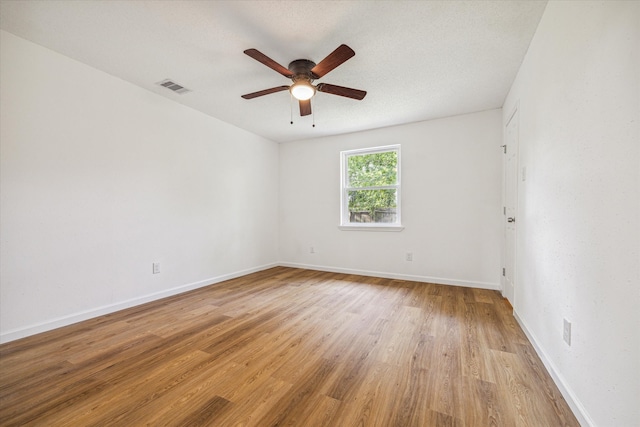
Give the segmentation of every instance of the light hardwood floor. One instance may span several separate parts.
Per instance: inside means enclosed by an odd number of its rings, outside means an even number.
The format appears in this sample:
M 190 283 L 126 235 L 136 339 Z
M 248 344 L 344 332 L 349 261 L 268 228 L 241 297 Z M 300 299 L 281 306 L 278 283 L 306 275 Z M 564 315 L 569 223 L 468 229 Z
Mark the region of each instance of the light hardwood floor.
M 278 267 L 6 344 L 0 346 L 0 426 L 46 425 L 51 426 L 138 426 L 142 425 L 213 426 L 573 426 L 579 425 L 499 293 L 493 291 Z

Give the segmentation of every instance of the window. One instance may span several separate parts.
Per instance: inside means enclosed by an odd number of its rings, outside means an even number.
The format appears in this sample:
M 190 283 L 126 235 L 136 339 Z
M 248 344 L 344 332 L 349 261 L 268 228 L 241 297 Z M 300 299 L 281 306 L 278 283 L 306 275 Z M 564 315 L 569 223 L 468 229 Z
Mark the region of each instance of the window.
M 400 182 L 400 145 L 389 146 L 341 152 L 341 229 L 401 231 L 400 200 L 401 191 Z

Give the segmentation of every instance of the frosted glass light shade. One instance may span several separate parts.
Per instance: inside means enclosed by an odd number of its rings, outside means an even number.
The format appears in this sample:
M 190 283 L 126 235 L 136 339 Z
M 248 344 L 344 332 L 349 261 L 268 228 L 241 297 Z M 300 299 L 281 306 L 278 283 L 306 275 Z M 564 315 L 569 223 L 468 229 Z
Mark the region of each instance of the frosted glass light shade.
M 299 100 L 307 100 L 313 97 L 315 93 L 315 88 L 308 82 L 304 81 L 300 81 L 295 83 L 290 87 L 290 91 L 293 96 L 294 97 Z

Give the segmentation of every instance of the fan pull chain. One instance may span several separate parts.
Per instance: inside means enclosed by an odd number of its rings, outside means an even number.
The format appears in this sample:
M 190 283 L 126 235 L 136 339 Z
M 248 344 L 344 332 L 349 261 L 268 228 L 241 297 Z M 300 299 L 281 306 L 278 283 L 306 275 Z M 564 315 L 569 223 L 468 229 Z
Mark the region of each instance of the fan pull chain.
M 311 100 L 310 100 L 312 108 L 312 127 L 315 128 L 315 111 L 316 109 L 313 101 L 312 103 Z
M 290 92 L 290 124 L 293 125 L 293 112 L 292 114 L 293 108 L 292 106 L 293 102 L 293 96 Z

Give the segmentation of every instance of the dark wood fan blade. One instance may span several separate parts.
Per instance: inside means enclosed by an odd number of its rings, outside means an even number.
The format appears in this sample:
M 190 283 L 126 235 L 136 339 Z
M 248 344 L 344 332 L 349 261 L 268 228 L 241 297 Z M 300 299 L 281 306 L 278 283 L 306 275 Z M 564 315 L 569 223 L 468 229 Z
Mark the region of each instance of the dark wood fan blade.
M 299 101 L 300 111 L 300 115 L 303 116 L 309 115 L 312 113 L 311 106 L 311 101 L 310 99 L 308 100 L 301 100 Z
M 351 48 L 344 44 L 342 44 L 319 63 L 313 67 L 311 71 L 315 78 L 319 78 L 325 75 L 355 55 L 355 52 Z
M 285 86 L 281 86 L 263 90 L 261 91 L 256 92 L 243 95 L 242 94 L 242 98 L 247 99 L 251 99 L 265 95 L 282 91 L 290 89 L 289 88 L 289 86 L 283 85 Z
M 317 85 L 317 91 L 350 98 L 358 100 L 362 100 L 366 96 L 367 92 L 365 91 L 350 88 L 334 85 L 323 83 Z
M 283 66 L 279 64 L 259 51 L 255 49 L 248 49 L 243 52 L 249 56 L 265 65 L 286 77 L 289 78 L 293 76 L 292 72 Z

